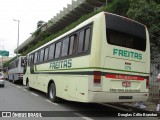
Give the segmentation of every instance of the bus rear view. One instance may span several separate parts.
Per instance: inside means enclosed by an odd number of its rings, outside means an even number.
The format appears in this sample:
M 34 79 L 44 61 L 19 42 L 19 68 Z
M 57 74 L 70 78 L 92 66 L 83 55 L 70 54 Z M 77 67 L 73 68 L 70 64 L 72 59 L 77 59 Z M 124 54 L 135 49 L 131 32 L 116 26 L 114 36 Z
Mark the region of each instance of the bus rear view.
M 150 50 L 149 37 L 147 29 L 144 25 L 137 22 L 121 16 L 113 14 L 107 13 L 103 13 L 103 19 L 105 19 L 104 24 L 102 21 L 101 25 L 106 27 L 102 31 L 102 41 L 100 49 L 101 49 L 100 57 L 101 61 L 101 65 L 102 69 L 95 72 L 94 76 L 99 79 L 100 80 L 93 80 L 93 94 L 91 95 L 95 101 L 100 102 L 126 102 L 143 101 L 147 101 L 148 97 L 148 85 L 149 81 L 150 63 Z M 97 75 L 101 76 L 102 77 L 97 77 Z

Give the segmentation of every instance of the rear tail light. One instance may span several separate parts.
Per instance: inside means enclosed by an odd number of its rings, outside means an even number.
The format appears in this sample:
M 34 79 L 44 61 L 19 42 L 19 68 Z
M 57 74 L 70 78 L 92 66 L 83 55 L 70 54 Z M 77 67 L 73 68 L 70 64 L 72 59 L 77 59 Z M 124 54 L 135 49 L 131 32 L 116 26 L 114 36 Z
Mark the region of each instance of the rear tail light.
M 0 78 L 3 80 L 5 80 L 5 78 Z
M 101 81 L 101 72 L 99 71 L 94 71 L 94 83 L 99 83 L 100 85 Z
M 146 79 L 146 88 L 149 89 L 149 79 Z

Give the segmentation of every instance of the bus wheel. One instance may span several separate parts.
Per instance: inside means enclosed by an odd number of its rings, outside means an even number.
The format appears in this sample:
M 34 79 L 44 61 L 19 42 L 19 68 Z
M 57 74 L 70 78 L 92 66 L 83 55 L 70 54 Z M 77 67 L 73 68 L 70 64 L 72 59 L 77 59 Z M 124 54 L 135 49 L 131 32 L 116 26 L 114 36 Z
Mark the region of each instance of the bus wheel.
M 49 85 L 49 97 L 52 102 L 57 102 L 56 92 L 56 88 L 54 83 L 51 83 L 50 87 Z
M 13 78 L 12 83 L 15 84 L 14 75 Z

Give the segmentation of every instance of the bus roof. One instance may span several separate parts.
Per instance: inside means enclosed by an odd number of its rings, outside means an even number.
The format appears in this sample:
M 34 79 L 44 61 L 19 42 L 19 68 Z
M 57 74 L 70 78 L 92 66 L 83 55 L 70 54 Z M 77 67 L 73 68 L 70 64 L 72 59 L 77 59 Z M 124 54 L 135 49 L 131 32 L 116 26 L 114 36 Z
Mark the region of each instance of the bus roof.
M 144 26 L 145 27 L 147 27 L 143 24 L 133 20 L 126 17 L 111 13 L 107 12 L 103 12 L 105 11 L 101 12 L 91 17 L 78 25 L 74 28 L 61 35 L 54 39 L 46 43 L 40 47 L 38 47 L 38 48 L 34 50 L 27 54 L 30 54 L 38 50 L 39 50 L 44 47 L 50 44 L 55 41 L 63 38 L 67 35 L 77 30 L 86 25 L 92 23 L 90 22 L 94 22 L 96 17 L 101 16 L 105 14 L 110 14 L 116 16 L 121 17 L 125 19 L 130 21 L 135 22 Z

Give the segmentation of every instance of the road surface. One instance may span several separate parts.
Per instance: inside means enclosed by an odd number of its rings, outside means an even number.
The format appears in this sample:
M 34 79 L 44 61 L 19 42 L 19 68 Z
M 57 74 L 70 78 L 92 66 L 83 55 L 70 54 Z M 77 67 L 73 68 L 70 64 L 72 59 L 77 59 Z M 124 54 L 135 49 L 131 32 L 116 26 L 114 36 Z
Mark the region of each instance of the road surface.
M 19 117 L 30 117 L 30 119 L 36 119 L 31 117 L 35 116 L 33 115 L 40 117 L 42 116 L 42 118 L 36 118 L 39 120 L 51 120 L 49 119 L 56 120 L 107 120 L 113 120 L 117 119 L 117 120 L 121 119 L 123 120 L 124 118 L 125 117 L 120 117 L 109 115 L 111 114 L 118 111 L 121 115 L 123 113 L 123 109 L 114 108 L 105 104 L 94 104 L 71 102 L 65 101 L 62 103 L 51 103 L 48 97 L 45 93 L 33 89 L 31 90 L 27 90 L 26 87 L 20 84 L 14 84 L 7 81 L 6 80 L 5 86 L 4 88 L 0 88 L 0 108 L 1 114 L 0 116 L 2 116 L 2 111 L 3 113 L 3 118 L 1 117 L 0 120 L 3 119 L 7 119 L 5 118 L 8 114 L 5 112 L 9 112 L 15 120 L 19 119 L 23 119 Z M 138 117 L 140 118 L 134 117 L 128 117 L 124 119 L 136 120 L 140 119 L 142 120 L 146 120 L 147 118 L 143 117 Z M 153 117 L 148 118 L 150 119 L 150 120 L 154 120 L 157 118 Z M 27 118 L 22 118 L 25 119 L 29 119 Z

